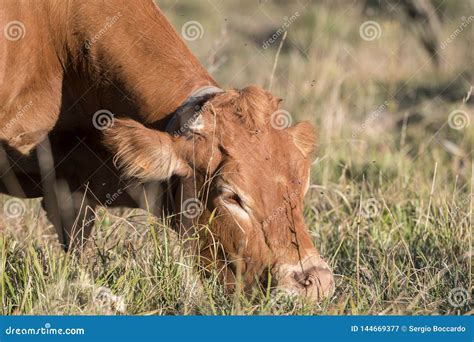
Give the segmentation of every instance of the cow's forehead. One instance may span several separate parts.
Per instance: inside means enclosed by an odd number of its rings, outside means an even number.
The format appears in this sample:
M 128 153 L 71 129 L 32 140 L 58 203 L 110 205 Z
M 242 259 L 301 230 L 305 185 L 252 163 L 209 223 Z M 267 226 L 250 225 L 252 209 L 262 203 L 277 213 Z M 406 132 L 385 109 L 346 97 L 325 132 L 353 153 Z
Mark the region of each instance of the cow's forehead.
M 259 180 L 263 183 L 271 182 L 275 186 L 280 184 L 286 187 L 303 180 L 307 175 L 309 166 L 307 161 L 291 140 L 288 135 L 283 132 L 277 132 L 276 134 L 260 133 L 250 137 L 241 137 L 241 139 L 228 139 L 224 146 L 229 155 L 224 164 L 224 167 L 231 178 L 249 180 Z
M 250 131 L 246 129 L 235 129 L 232 133 L 229 129 L 223 131 L 221 135 L 221 145 L 235 158 L 267 164 L 271 164 L 275 163 L 283 167 L 287 164 L 293 164 L 301 162 L 305 159 L 294 143 L 290 135 L 283 130 L 270 129 L 266 131 Z

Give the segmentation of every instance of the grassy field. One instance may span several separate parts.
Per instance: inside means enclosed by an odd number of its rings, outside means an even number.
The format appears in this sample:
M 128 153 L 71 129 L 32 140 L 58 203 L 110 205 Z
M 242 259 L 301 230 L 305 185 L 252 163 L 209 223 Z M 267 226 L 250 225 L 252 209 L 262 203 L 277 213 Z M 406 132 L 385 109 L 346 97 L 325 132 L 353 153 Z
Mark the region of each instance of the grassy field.
M 306 199 L 306 220 L 316 245 L 334 269 L 337 289 L 333 299 L 315 306 L 298 299 L 276 301 L 264 291 L 257 290 L 251 295 L 227 295 L 213 276 L 198 283 L 192 271 L 195 261 L 182 254 L 165 222 L 138 210 L 99 210 L 101 220 L 96 225 L 92 242 L 81 257 L 64 254 L 38 200 L 21 200 L 26 210 L 15 219 L 0 213 L 0 286 L 1 314 L 363 314 L 472 314 L 472 242 L 474 171 L 474 124 L 473 107 L 474 23 L 468 20 L 474 13 L 474 5 L 466 1 L 434 1 L 442 23 L 440 38 L 445 48 L 439 48 L 439 66 L 435 65 L 398 9 L 363 8 L 364 1 L 294 1 L 228 2 L 211 0 L 207 2 L 164 1 L 159 3 L 178 31 L 189 21 L 198 21 L 203 29 L 196 39 L 189 39 L 189 46 L 223 87 L 242 87 L 249 84 L 272 85 L 272 92 L 282 98 L 294 121 L 306 119 L 316 123 L 318 134 L 318 156 L 312 167 L 312 185 Z M 367 21 L 375 21 L 375 38 L 365 36 L 360 27 Z M 281 26 L 288 30 L 276 65 L 275 58 L 282 39 Z M 8 197 L 2 195 L 1 203 L 7 203 Z M 457 31 L 464 21 L 468 25 Z

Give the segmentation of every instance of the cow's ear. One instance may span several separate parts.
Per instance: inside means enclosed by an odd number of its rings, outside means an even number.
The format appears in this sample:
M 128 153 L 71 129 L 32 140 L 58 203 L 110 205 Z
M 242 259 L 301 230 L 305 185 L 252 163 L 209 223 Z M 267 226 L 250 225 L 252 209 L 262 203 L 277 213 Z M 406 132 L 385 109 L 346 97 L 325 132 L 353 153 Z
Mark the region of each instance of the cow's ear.
M 186 176 L 190 173 L 190 168 L 179 156 L 176 152 L 173 138 L 167 133 L 147 128 L 136 121 L 128 119 L 115 120 L 113 125 L 104 131 L 104 143 L 114 154 L 114 163 L 124 172 L 125 176 L 138 178 L 143 181 L 160 180 L 166 180 L 175 175 Z
M 309 121 L 304 121 L 299 123 L 294 126 L 287 129 L 293 139 L 293 141 L 296 146 L 301 152 L 305 157 L 310 157 L 314 153 L 316 145 L 316 135 L 314 127 Z

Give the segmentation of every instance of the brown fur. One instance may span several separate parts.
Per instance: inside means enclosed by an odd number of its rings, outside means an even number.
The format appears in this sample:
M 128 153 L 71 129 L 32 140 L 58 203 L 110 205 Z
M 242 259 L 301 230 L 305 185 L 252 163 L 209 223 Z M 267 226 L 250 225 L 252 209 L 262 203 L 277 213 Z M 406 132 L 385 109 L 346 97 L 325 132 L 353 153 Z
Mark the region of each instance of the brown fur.
M 112 155 L 101 145 L 102 133 L 94 128 L 92 119 L 95 112 L 106 109 L 118 117 L 134 118 L 144 122 L 158 122 L 165 119 L 193 91 L 203 86 L 216 84 L 152 1 L 146 0 L 132 2 L 124 0 L 96 2 L 46 0 L 42 1 L 27 0 L 20 2 L 13 0 L 0 1 L 0 22 L 2 29 L 15 20 L 24 24 L 24 35 L 20 40 L 9 41 L 4 34 L 0 35 L 0 140 L 7 153 L 3 154 L 0 190 L 19 196 L 44 196 L 45 207 L 50 208 L 48 214 L 58 230 L 69 230 L 71 225 L 80 226 L 86 214 L 83 208 L 74 214 L 80 219 L 64 222 L 63 212 L 55 184 L 59 182 L 67 184 L 64 188 L 81 203 L 71 203 L 68 207 L 80 207 L 87 192 L 92 193 L 90 206 L 107 202 L 107 194 L 114 193 L 124 184 L 112 163 Z M 41 170 L 37 160 L 46 150 L 37 147 L 49 133 L 55 166 L 47 172 Z M 143 196 L 137 196 L 138 191 L 128 189 L 134 199 L 114 201 L 114 205 L 136 206 L 144 202 Z M 72 232 L 66 232 L 62 243 L 66 245 L 73 243 Z M 14 178 L 20 179 L 24 189 L 11 185 Z M 105 178 L 108 188 L 103 187 Z M 63 178 L 49 180 L 44 178 Z
M 277 129 L 271 126 L 271 114 L 278 110 L 280 101 L 259 87 L 251 86 L 240 90 L 229 90 L 216 96 L 208 101 L 202 112 L 203 129 L 196 132 L 189 132 L 175 139 L 173 143 L 174 151 L 183 164 L 191 165 L 195 173 L 190 177 L 180 179 L 182 191 L 200 199 L 206 208 L 202 216 L 193 222 L 195 226 L 208 224 L 212 211 L 216 217 L 210 227 L 214 237 L 223 245 L 223 252 L 218 255 L 212 254 L 213 247 L 206 244 L 206 233 L 202 238 L 201 254 L 212 260 L 219 256 L 223 261 L 232 259 L 235 264 L 234 272 L 223 272 L 226 283 L 233 283 L 237 267 L 242 274 L 245 285 L 251 285 L 255 279 L 267 276 L 264 271 L 277 272 L 283 262 L 295 265 L 309 255 L 318 255 L 304 224 L 303 209 L 303 199 L 309 180 L 309 169 L 315 145 L 315 134 L 311 124 L 303 122 L 287 129 Z M 142 126 L 140 134 L 136 131 L 138 126 L 131 127 L 129 123 L 119 122 L 106 133 L 107 144 L 114 150 L 115 141 L 128 140 L 127 136 L 139 136 L 155 145 L 162 139 L 150 138 L 157 133 Z M 126 157 L 119 142 L 115 149 L 130 174 L 138 164 L 151 165 L 158 157 L 151 153 L 140 155 L 142 148 L 129 150 L 130 154 Z M 242 201 L 249 212 L 248 218 L 243 219 L 229 211 L 222 189 L 228 187 L 232 188 L 240 198 L 228 201 Z M 155 174 L 147 174 L 144 178 L 160 178 L 160 168 L 155 168 Z M 183 201 L 180 197 L 177 206 Z M 179 174 L 178 169 L 173 174 Z
M 160 195 L 173 175 L 179 180 L 170 191 L 175 195 L 174 214 L 183 214 L 181 204 L 195 196 L 202 200 L 205 211 L 192 220 L 180 215 L 177 224 L 181 232 L 208 224 L 212 213 L 216 215 L 208 227 L 223 248 L 218 256 L 213 253 L 208 234 L 201 234 L 203 243 L 200 247 L 204 255 L 221 258 L 230 263 L 224 280 L 231 284 L 240 274 L 247 287 L 264 276 L 266 270 L 274 274 L 277 284 L 318 299 L 329 294 L 333 285 L 332 274 L 315 249 L 304 223 L 303 197 L 307 189 L 310 163 L 315 143 L 314 131 L 309 123 L 301 123 L 291 128 L 275 129 L 271 124 L 271 116 L 279 107 L 280 100 L 258 86 L 226 91 L 210 97 L 201 113 L 203 129 L 191 129 L 176 137 L 163 130 L 178 106 L 195 90 L 216 83 L 204 69 L 152 1 L 24 1 L 6 0 L 1 3 L 0 25 L 15 20 L 21 21 L 26 27 L 25 38 L 10 42 L 1 37 L 0 72 L 0 138 L 5 153 L 0 153 L 1 178 L 0 191 L 27 197 L 44 196 L 43 204 L 64 246 L 79 246 L 88 239 L 93 223 L 95 205 L 146 207 L 158 214 L 165 199 Z M 113 126 L 97 131 L 92 122 L 94 113 L 104 108 L 114 114 Z M 124 175 L 146 183 L 145 199 L 140 185 L 132 186 L 122 179 Z M 11 179 L 20 179 L 21 188 L 11 186 Z M 310 285 L 302 285 L 303 279 L 318 279 Z M 111 193 L 121 194 L 110 204 Z

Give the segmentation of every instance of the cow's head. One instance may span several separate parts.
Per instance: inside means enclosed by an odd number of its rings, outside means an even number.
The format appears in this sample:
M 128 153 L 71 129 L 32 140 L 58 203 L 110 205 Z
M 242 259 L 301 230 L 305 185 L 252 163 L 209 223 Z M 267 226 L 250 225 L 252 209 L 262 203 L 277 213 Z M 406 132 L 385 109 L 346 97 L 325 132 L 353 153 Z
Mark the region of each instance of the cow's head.
M 272 279 L 272 285 L 288 293 L 305 295 L 311 299 L 319 300 L 332 294 L 334 283 L 332 272 L 315 248 L 304 222 L 303 209 L 303 198 L 309 187 L 311 157 L 315 143 L 313 127 L 305 121 L 292 127 L 283 127 L 278 109 L 280 100 L 258 87 L 253 86 L 240 90 L 231 90 L 214 95 L 201 106 L 193 109 L 194 116 L 184 115 L 188 121 L 179 120 L 180 124 L 167 133 L 147 128 L 132 120 L 117 120 L 112 128 L 106 130 L 106 142 L 116 154 L 117 160 L 127 174 L 142 180 L 167 180 L 174 175 L 180 176 L 182 186 L 178 192 L 183 225 L 208 224 L 213 237 L 222 245 L 226 258 L 230 263 L 225 280 L 228 284 L 233 282 L 233 276 L 238 273 L 246 286 L 250 286 L 257 280 Z M 199 216 L 186 214 L 188 203 L 203 209 Z M 213 254 L 204 247 L 203 255 Z

